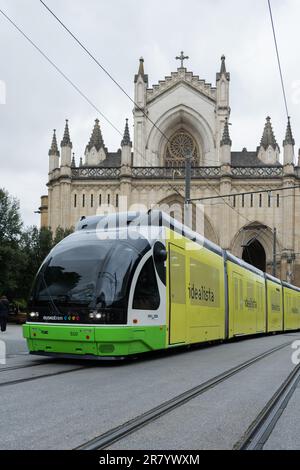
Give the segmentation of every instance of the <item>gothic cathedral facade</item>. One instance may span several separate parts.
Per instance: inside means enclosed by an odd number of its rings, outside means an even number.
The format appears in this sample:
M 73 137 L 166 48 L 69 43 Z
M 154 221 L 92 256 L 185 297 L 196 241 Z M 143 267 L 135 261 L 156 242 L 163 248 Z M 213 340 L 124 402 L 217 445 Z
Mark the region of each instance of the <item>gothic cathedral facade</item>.
M 266 119 L 260 144 L 255 151 L 233 151 L 229 131 L 230 105 L 229 99 L 230 75 L 226 70 L 225 57 L 221 57 L 221 69 L 216 75 L 216 87 L 184 68 L 182 52 L 180 67 L 156 85 L 149 87 L 148 76 L 144 70 L 144 60 L 140 59 L 139 69 L 134 79 L 134 95 L 135 107 L 133 112 L 134 132 L 132 142 L 127 119 L 120 149 L 116 152 L 109 152 L 104 143 L 99 121 L 97 118 L 84 155 L 76 165 L 67 120 L 59 151 L 55 131 L 49 153 L 49 170 L 48 195 L 41 198 L 41 226 L 50 226 L 53 231 L 58 227 L 67 228 L 74 226 L 82 216 L 89 216 L 100 212 L 107 204 L 121 211 L 122 201 L 126 200 L 127 208 L 136 208 L 142 204 L 145 208 L 158 207 L 171 211 L 176 218 L 181 218 L 183 212 L 185 180 L 185 155 L 191 155 L 191 200 L 202 198 L 204 235 L 225 249 L 266 271 L 271 272 L 276 266 L 276 276 L 300 286 L 300 235 L 298 231 L 300 214 L 300 167 L 295 163 L 294 148 L 295 144 L 289 119 L 283 145 L 283 157 L 280 159 L 280 149 L 276 141 L 270 118 Z M 221 195 L 226 197 L 209 199 Z

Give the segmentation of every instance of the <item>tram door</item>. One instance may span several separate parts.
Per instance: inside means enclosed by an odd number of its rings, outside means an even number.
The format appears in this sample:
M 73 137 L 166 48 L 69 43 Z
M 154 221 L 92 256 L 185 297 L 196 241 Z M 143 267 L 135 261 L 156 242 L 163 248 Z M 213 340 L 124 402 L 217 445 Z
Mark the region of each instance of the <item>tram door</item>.
M 169 248 L 169 283 L 170 281 L 169 291 L 169 344 L 185 343 L 186 339 L 187 324 L 186 301 L 186 274 L 184 250 L 170 243 Z
M 234 300 L 233 323 L 233 334 L 235 335 L 242 334 L 244 331 L 246 321 L 245 320 L 243 301 L 243 281 L 241 276 L 237 273 L 233 273 Z

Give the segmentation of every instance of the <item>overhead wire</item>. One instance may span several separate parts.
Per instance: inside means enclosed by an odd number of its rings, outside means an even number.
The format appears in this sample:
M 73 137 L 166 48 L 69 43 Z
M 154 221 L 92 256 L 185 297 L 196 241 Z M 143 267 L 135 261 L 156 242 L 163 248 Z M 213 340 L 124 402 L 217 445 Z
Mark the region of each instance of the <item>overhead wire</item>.
M 61 68 L 60 69 L 39 46 L 18 26 L 1 8 L 0 13 L 8 20 L 10 24 L 14 26 L 25 39 L 35 48 L 54 69 L 75 89 L 86 102 L 96 110 L 99 114 L 111 127 L 123 137 L 123 132 L 117 128 L 105 114 L 100 110 L 98 106 L 96 106 L 88 96 L 64 73 Z M 173 191 L 175 191 L 180 197 L 184 197 L 177 189 L 168 182 Z M 134 147 L 134 150 L 144 158 L 140 151 Z
M 162 130 L 149 117 L 142 108 L 140 108 L 125 90 L 110 73 L 93 55 L 86 47 L 57 16 L 46 4 L 43 0 L 39 0 L 44 6 L 73 38 L 80 46 L 109 77 L 122 92 L 133 102 L 137 109 L 143 112 L 144 115 L 163 136 L 169 142 L 168 138 Z M 12 20 L 0 9 L 0 13 L 29 41 L 32 45 L 68 82 L 104 119 L 121 135 L 123 134 L 99 109 L 79 88 L 46 54 L 26 35 L 16 23 Z M 219 193 L 216 188 L 209 183 L 207 178 L 205 178 L 207 186 L 215 192 L 223 201 L 227 205 L 241 217 L 251 223 L 250 219 L 249 219 L 242 214 Z M 271 9 L 270 0 L 268 0 L 272 22 L 275 42 L 276 38 L 274 26 Z M 183 197 L 181 193 L 168 181 L 166 183 L 179 195 Z M 283 91 L 285 96 L 284 85 L 282 80 Z M 133 149 L 141 155 L 138 149 Z M 278 52 L 277 41 L 276 43 L 276 50 Z M 278 54 L 279 66 L 280 65 L 279 54 Z M 215 160 L 210 160 L 216 163 L 219 163 Z M 282 77 L 281 67 L 280 66 L 281 77 Z M 141 156 L 145 159 L 144 155 Z
M 280 77 L 281 85 L 283 96 L 286 113 L 288 118 L 289 118 L 289 114 L 287 100 L 282 70 L 280 57 L 279 52 L 278 45 L 275 28 L 272 10 L 271 1 L 272 0 L 266 0 L 268 1 L 268 5 L 271 23 L 276 53 L 278 66 Z
M 142 108 L 137 104 L 120 84 L 112 75 L 89 50 L 83 43 L 65 24 L 53 11 L 43 0 L 40 0 L 40 2 L 48 11 L 59 23 L 76 42 L 115 84 L 127 97 L 135 106 L 138 110 L 142 112 L 145 117 L 162 135 L 169 143 L 170 140 L 154 121 L 150 118 L 143 108 Z M 268 0 L 272 22 L 273 29 L 279 66 L 285 102 L 286 103 L 286 98 L 281 68 L 276 38 L 274 25 L 272 15 L 270 0 Z M 251 221 L 238 211 L 229 203 L 225 199 L 206 179 L 207 183 L 210 187 L 223 201 L 227 205 L 233 210 L 246 220 Z M 179 192 L 176 190 L 177 194 Z M 287 110 L 287 104 L 286 107 Z
M 0 8 L 0 13 L 5 17 L 34 48 L 44 57 L 47 62 L 51 64 L 51 65 L 80 95 L 82 97 L 87 101 L 89 105 L 93 107 L 105 120 L 109 125 L 113 127 L 115 131 L 116 131 L 123 136 L 122 132 L 116 127 L 86 95 L 80 89 L 57 65 L 51 60 L 48 56 L 19 26 Z
M 55 19 L 63 28 L 88 55 L 114 83 L 127 97 L 134 105 L 138 110 L 142 112 L 145 117 L 161 134 L 169 143 L 170 141 L 166 135 L 152 119 L 148 115 L 143 108 L 142 108 L 137 104 L 120 84 L 112 75 L 89 50 L 83 43 L 65 24 L 54 12 L 43 0 L 40 0 L 40 2 L 46 9 Z M 226 205 L 236 212 L 237 212 L 235 208 L 230 204 L 226 201 L 222 195 L 209 183 L 207 179 L 205 179 L 207 183 L 211 188 L 223 201 Z M 242 214 L 237 213 L 246 220 L 251 221 Z M 176 190 L 177 194 L 179 192 Z M 183 196 L 180 194 L 181 198 Z M 168 183 L 171 187 L 170 183 Z

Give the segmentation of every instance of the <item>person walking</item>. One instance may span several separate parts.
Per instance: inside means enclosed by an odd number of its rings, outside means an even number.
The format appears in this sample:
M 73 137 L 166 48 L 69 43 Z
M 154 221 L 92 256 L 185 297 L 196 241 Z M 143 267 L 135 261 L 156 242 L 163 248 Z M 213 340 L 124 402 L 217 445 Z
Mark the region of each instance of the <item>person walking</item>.
M 0 299 L 0 320 L 1 332 L 5 332 L 8 318 L 9 310 L 9 304 L 8 300 L 6 296 L 2 296 Z

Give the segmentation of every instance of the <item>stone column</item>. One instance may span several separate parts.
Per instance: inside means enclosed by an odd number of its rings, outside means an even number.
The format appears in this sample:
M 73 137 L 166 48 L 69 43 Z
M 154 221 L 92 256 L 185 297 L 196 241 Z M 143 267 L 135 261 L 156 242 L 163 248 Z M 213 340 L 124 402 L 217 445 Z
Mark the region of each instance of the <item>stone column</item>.
M 229 205 L 230 203 L 230 198 L 224 198 L 225 202 L 221 199 L 217 202 L 223 202 L 219 207 L 219 221 L 221 221 L 219 233 L 220 240 L 220 244 L 223 249 L 229 249 L 231 240 L 231 221 L 233 216 L 232 211 Z M 231 194 L 231 190 L 232 186 L 231 178 L 229 172 L 230 167 L 226 165 L 222 167 L 222 175 L 220 183 L 220 195 L 225 194 Z M 226 200 L 228 204 L 225 203 Z
M 283 199 L 282 197 L 283 205 L 282 209 L 283 225 L 283 247 L 281 269 L 282 279 L 287 280 L 287 273 L 291 272 L 292 277 L 294 276 L 293 269 L 295 263 L 291 261 L 294 259 L 295 245 L 295 189 L 292 188 L 295 184 L 294 171 L 293 165 L 285 165 L 284 170 L 285 175 L 283 179 L 283 187 L 291 187 L 291 189 L 285 190 L 282 193 Z
M 123 165 L 121 168 L 120 179 L 120 186 L 119 207 L 119 211 L 121 212 L 128 211 L 130 210 L 131 200 L 131 189 L 132 175 L 132 171 L 130 167 L 128 166 Z

